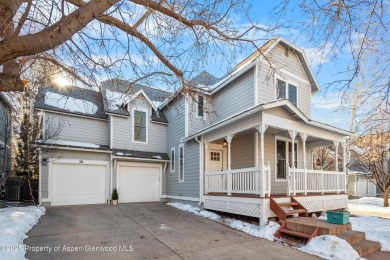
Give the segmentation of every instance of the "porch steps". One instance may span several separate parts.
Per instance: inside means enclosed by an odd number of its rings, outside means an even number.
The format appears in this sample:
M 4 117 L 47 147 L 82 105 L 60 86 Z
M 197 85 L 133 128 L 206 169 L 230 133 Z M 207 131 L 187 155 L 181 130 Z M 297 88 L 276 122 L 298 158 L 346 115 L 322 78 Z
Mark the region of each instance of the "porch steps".
M 282 201 L 278 202 L 275 198 L 270 198 L 270 208 L 279 219 L 281 221 L 286 221 L 286 219 L 290 216 L 297 214 L 300 216 L 306 217 L 308 216 L 308 212 L 306 208 L 305 208 L 297 201 L 292 197 L 288 197 L 290 198 L 285 198 L 289 200 L 287 201 Z
M 288 218 L 281 226 L 275 234 L 276 237 L 289 236 L 304 239 L 308 242 L 315 236 L 324 235 L 335 235 L 340 238 L 345 240 L 358 252 L 361 257 L 374 252 L 380 250 L 380 243 L 374 241 L 366 240 L 364 232 L 354 231 L 352 229 L 352 224 L 339 225 L 328 223 L 324 220 L 307 217 L 300 217 L 298 218 Z
M 361 257 L 372 253 L 380 250 L 381 246 L 379 242 L 368 240 L 365 239 L 365 233 L 363 232 L 355 231 L 352 230 L 336 235 L 340 238 L 345 240 L 358 252 Z

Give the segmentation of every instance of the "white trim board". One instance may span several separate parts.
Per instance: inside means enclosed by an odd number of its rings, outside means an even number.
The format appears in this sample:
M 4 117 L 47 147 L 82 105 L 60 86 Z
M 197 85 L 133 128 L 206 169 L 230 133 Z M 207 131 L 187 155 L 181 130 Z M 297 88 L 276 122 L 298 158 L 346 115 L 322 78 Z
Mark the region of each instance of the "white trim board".
M 200 198 L 187 197 L 179 196 L 166 195 L 162 195 L 161 198 L 172 199 L 180 200 L 191 201 L 199 202 L 200 200 Z

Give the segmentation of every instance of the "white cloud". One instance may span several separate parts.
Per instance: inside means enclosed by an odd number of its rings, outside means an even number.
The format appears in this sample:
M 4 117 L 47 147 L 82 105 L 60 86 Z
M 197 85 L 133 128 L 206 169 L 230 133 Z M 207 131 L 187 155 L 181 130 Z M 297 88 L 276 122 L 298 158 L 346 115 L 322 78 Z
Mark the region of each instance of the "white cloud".
M 312 104 L 313 108 L 327 110 L 332 110 L 332 111 L 336 110 L 341 107 L 342 103 L 342 98 L 338 96 L 332 95 L 334 96 L 331 95 L 327 96 L 314 96 L 312 100 Z

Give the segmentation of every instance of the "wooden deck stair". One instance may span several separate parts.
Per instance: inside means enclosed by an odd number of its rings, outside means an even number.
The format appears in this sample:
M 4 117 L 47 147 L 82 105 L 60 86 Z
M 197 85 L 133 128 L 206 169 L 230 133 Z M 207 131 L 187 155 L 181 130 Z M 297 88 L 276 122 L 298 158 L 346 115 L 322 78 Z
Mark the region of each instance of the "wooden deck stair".
M 359 254 L 361 257 L 374 252 L 380 250 L 380 243 L 378 242 L 367 240 L 365 238 L 365 233 L 352 230 L 351 224 L 339 225 L 328 223 L 324 220 L 311 218 L 307 217 L 301 217 L 297 218 L 288 218 L 281 226 L 275 234 L 276 237 L 288 236 L 306 239 L 308 243 L 313 237 L 320 235 L 335 235 L 342 239 L 346 240 Z
M 279 202 L 275 199 L 274 198 L 270 198 L 270 208 L 279 219 L 279 221 L 286 221 L 286 219 L 290 216 L 297 214 L 302 217 L 306 217 L 308 216 L 308 212 L 306 208 L 305 208 L 297 201 L 292 197 L 290 197 L 288 202 Z

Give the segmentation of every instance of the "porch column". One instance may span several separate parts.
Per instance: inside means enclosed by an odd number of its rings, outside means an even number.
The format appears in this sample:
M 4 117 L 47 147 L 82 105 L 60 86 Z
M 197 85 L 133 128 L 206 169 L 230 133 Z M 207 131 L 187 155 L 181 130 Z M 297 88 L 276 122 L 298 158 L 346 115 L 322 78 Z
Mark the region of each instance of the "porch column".
M 259 179 L 261 180 L 261 183 L 259 183 L 260 191 L 260 197 L 265 197 L 266 186 L 266 178 L 264 170 L 265 170 L 265 157 L 264 140 L 264 136 L 265 132 L 268 127 L 268 125 L 262 124 L 256 127 L 260 134 L 260 142 L 261 140 L 260 148 L 260 164 L 261 174 Z
M 304 195 L 307 195 L 307 180 L 308 182 L 307 174 L 306 157 L 306 144 L 307 134 L 303 133 L 300 133 L 300 134 L 302 141 L 303 147 L 302 145 L 303 151 L 303 160 L 304 178 Z
M 336 179 L 336 193 L 339 194 L 339 178 L 338 174 L 339 170 L 338 163 L 338 153 L 339 143 L 338 141 L 334 141 L 335 151 L 335 163 Z
M 204 163 L 204 171 L 205 187 L 205 194 L 208 194 L 209 187 L 208 186 L 208 180 L 206 176 L 206 174 L 208 171 L 208 154 L 209 142 L 205 142 L 204 145 L 204 157 L 203 155 Z
M 235 134 L 231 134 L 225 137 L 225 138 L 227 142 L 228 156 L 227 160 L 228 166 L 227 184 L 227 195 L 231 195 L 232 183 L 232 177 L 230 173 L 231 169 L 231 142 L 234 135 Z
M 347 183 L 347 144 L 346 142 L 342 142 L 341 144 L 343 149 L 343 175 L 345 179 L 345 183 Z M 343 188 L 342 186 L 342 191 L 345 192 L 346 192 L 346 186 L 345 184 Z
M 293 193 L 294 197 L 296 195 L 295 174 L 295 148 L 294 150 L 295 142 L 296 134 L 297 134 L 295 130 L 291 130 L 287 131 L 289 132 L 291 139 L 291 144 L 292 142 L 291 149 L 292 149 L 291 154 L 291 158 L 292 162 L 291 164 L 293 171 L 291 182 L 292 182 Z M 289 196 L 291 195 L 289 194 L 288 194 Z

